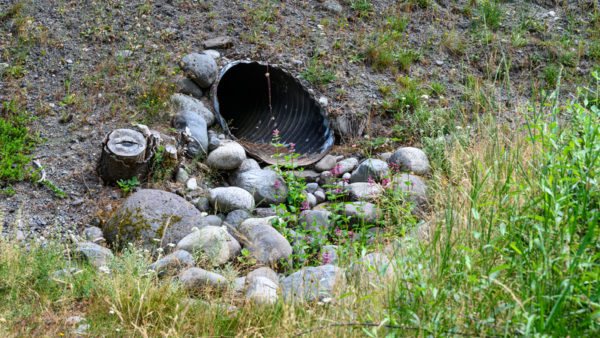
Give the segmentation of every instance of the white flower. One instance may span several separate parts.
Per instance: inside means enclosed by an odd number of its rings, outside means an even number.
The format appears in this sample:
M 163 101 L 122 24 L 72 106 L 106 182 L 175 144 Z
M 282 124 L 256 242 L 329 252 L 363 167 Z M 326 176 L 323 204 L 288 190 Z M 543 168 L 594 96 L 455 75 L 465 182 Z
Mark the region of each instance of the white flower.
M 167 246 L 171 247 L 175 247 L 176 245 L 173 243 L 168 243 Z
M 111 314 L 111 315 L 115 313 L 112 309 L 111 311 L 110 309 L 109 314 Z

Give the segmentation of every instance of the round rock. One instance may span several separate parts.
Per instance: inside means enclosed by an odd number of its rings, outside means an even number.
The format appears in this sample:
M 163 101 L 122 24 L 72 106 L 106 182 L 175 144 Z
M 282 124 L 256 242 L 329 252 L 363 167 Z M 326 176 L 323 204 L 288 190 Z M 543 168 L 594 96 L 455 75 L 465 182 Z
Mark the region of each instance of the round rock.
M 239 143 L 232 141 L 227 142 L 222 142 L 220 146 L 209 154 L 206 162 L 211 168 L 223 170 L 230 170 L 238 168 L 246 158 L 246 154 L 244 149 Z
M 180 196 L 166 191 L 150 189 L 143 189 L 131 195 L 113 215 L 104 228 L 104 234 L 109 243 L 116 247 L 120 247 L 129 242 L 135 243 L 140 242 L 145 248 L 152 249 L 159 247 L 168 250 L 168 243 L 176 243 L 189 233 L 193 227 L 201 227 L 204 222 L 204 218 L 199 210 L 193 205 Z
M 206 121 L 193 111 L 185 110 L 179 112 L 174 115 L 171 121 L 173 127 L 180 131 L 184 131 L 188 128 L 191 135 L 195 140 L 195 142 L 189 146 L 189 151 L 194 155 L 203 155 L 207 154 L 208 146 L 208 137 Z
M 324 156 L 321 160 L 316 163 L 314 167 L 315 171 L 320 172 L 332 170 L 335 166 L 336 162 L 336 158 L 332 155 L 328 154 L 329 155 Z
M 253 196 L 247 191 L 238 187 L 220 187 L 209 190 L 209 200 L 212 207 L 219 212 L 227 212 L 239 209 L 250 210 L 254 208 L 255 204 Z
M 206 257 L 211 262 L 215 265 L 221 265 L 225 263 L 240 252 L 241 248 L 238 242 L 227 231 L 224 227 L 206 226 L 196 231 L 192 232 L 181 240 L 177 245 L 177 249 L 193 252 L 200 250 Z
M 188 251 L 182 250 L 176 250 L 170 254 L 161 258 L 154 263 L 149 266 L 149 269 L 155 270 L 159 276 L 170 274 L 177 274 L 180 270 L 188 267 L 192 267 L 195 263 L 194 257 Z
M 178 93 L 172 95 L 170 99 L 171 102 L 175 107 L 176 114 L 183 111 L 190 111 L 195 113 L 201 118 L 205 121 L 207 126 L 211 126 L 215 121 L 215 115 L 208 109 L 204 105 L 201 101 L 193 97 Z
M 350 178 L 350 183 L 359 182 L 367 182 L 371 179 L 377 182 L 381 182 L 383 178 L 387 176 L 389 172 L 388 164 L 380 159 L 367 159 L 358 165 L 358 166 L 353 172 Z
M 427 155 L 420 149 L 412 147 L 403 147 L 396 150 L 389 159 L 388 162 L 398 167 L 401 171 L 412 172 L 417 175 L 425 175 L 429 174 L 431 170 L 429 161 Z
M 243 246 L 250 252 L 250 256 L 255 258 L 259 264 L 263 264 L 271 266 L 277 266 L 281 260 L 288 260 L 292 253 L 292 248 L 288 241 L 278 232 L 271 225 L 270 218 L 252 218 L 244 221 L 240 226 L 240 233 L 242 237 Z
M 294 273 L 285 278 L 281 281 L 282 293 L 286 302 L 300 302 L 304 301 L 308 302 L 330 298 L 334 288 L 340 287 L 343 283 L 343 271 L 338 267 L 328 264 L 323 266 L 313 267 L 308 267 Z
M 179 280 L 186 289 L 194 291 L 198 291 L 202 290 L 206 288 L 223 289 L 227 288 L 227 281 L 225 277 L 219 274 L 205 270 L 200 268 L 193 267 L 186 270 L 179 276 Z
M 285 201 L 288 193 L 288 188 L 283 178 L 279 174 L 272 170 L 266 169 L 252 169 L 238 174 L 235 185 L 253 194 L 254 199 L 257 205 L 268 205 L 281 203 Z
M 209 88 L 215 80 L 217 75 L 217 65 L 215 61 L 211 56 L 206 54 L 192 53 L 184 56 L 181 62 L 181 66 L 186 75 L 192 79 L 201 89 Z

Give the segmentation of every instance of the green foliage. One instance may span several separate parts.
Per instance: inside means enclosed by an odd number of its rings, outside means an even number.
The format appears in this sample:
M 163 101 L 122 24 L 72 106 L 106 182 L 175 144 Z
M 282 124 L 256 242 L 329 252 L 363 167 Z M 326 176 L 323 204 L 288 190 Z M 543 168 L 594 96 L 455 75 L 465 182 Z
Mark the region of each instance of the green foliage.
M 371 0 L 351 0 L 350 5 L 352 9 L 356 11 L 359 15 L 363 16 L 367 16 L 370 14 L 369 13 L 373 11 L 372 7 Z
M 31 134 L 28 128 L 31 123 L 34 119 L 28 113 L 21 110 L 17 101 L 7 101 L 2 103 L 0 121 L 0 183 L 7 183 L 20 181 L 29 177 L 35 171 L 30 167 L 31 155 L 29 155 L 39 141 L 37 137 Z
M 384 22 L 369 38 L 366 42 L 365 54 L 367 59 L 375 70 L 384 70 L 389 69 L 393 72 L 408 70 L 411 64 L 420 59 L 420 54 L 409 48 L 403 33 L 409 20 L 406 17 L 397 15 L 389 16 Z
M 133 177 L 133 178 L 125 180 L 122 179 L 117 181 L 117 183 L 120 188 L 123 192 L 123 193 L 127 194 L 132 191 L 138 186 L 140 185 L 140 183 L 137 177 Z
M 504 15 L 504 11 L 501 7 L 499 3 L 494 0 L 485 0 L 481 2 L 478 8 L 479 17 L 474 21 L 477 23 L 482 23 L 486 27 L 495 30 L 499 27 Z
M 336 79 L 336 74 L 334 70 L 328 67 L 326 67 L 321 57 L 320 53 L 316 50 L 315 54 L 308 62 L 305 69 L 300 76 L 307 81 L 316 85 L 322 86 L 328 84 L 332 82 Z
M 161 145 L 156 148 L 152 161 L 151 172 L 152 181 L 157 182 L 162 181 L 170 177 L 175 169 L 177 163 L 170 163 L 173 161 L 169 161 L 167 157 L 168 156 L 165 151 L 164 146 Z

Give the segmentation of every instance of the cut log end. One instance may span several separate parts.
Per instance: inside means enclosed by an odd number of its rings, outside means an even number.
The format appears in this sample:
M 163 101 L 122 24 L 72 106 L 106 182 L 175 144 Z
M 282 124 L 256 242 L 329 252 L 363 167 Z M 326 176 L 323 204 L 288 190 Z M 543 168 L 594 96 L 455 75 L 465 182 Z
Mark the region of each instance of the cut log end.
M 117 129 L 108 134 L 105 139 L 103 145 L 102 154 L 98 166 L 98 173 L 106 184 L 115 184 L 120 180 L 125 180 L 137 177 L 140 181 L 144 181 L 147 177 L 152 156 L 152 146 L 147 138 L 141 133 L 137 131 L 129 129 Z

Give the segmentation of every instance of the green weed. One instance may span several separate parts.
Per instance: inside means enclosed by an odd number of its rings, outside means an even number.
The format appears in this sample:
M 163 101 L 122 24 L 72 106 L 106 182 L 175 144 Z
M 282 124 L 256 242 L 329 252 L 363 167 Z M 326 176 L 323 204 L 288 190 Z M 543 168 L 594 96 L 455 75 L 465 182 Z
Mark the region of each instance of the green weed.
M 23 180 L 29 177 L 34 171 L 30 164 L 31 162 L 31 152 L 39 141 L 37 137 L 30 132 L 29 127 L 31 123 L 35 118 L 24 112 L 17 102 L 13 100 L 2 103 L 0 121 L 0 182 L 4 184 Z

